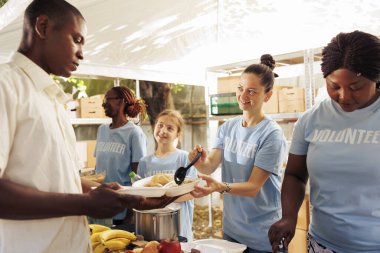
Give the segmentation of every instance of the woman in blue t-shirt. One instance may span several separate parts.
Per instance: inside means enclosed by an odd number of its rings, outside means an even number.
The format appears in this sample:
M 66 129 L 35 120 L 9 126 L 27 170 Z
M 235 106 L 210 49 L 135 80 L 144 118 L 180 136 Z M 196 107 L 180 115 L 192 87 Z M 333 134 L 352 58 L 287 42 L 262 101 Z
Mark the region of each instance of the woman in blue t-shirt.
M 260 64 L 254 64 L 247 67 L 242 74 L 236 89 L 236 97 L 243 114 L 227 121 L 218 129 L 217 138 L 210 153 L 206 157 L 206 151 L 198 145 L 189 155 L 189 160 L 193 159 L 198 151 L 202 152 L 201 159 L 195 165 L 199 172 L 210 175 L 221 164 L 223 182 L 219 182 L 208 176 L 200 176 L 207 181 L 207 187 L 197 187 L 193 193 L 194 197 L 202 197 L 214 192 L 224 193 L 223 209 L 223 239 L 248 245 L 248 253 L 271 252 L 271 246 L 267 234 L 270 225 L 281 218 L 280 191 L 282 172 L 282 168 L 286 154 L 286 140 L 280 127 L 275 121 L 265 115 L 263 109 L 263 104 L 271 98 L 275 75 L 272 71 L 275 63 L 271 55 L 262 55 Z
M 380 144 L 380 93 L 379 89 L 380 75 L 380 39 L 373 35 L 359 31 L 338 34 L 322 51 L 322 69 L 329 97 L 305 113 L 298 121 L 295 127 L 282 191 L 283 218 L 271 227 L 269 236 L 274 248 L 284 237 L 286 246 L 295 234 L 297 214 L 303 200 L 307 181 L 310 176 L 310 199 L 312 207 L 312 219 L 309 227 L 308 246 L 310 253 L 359 253 L 380 252 L 380 168 L 379 164 Z
M 136 99 L 135 95 L 129 88 L 122 86 L 114 87 L 107 91 L 102 105 L 105 111 L 106 116 L 112 118 L 112 124 L 103 124 L 98 128 L 95 152 L 96 162 L 96 173 L 106 172 L 105 182 L 116 182 L 124 186 L 132 185 L 128 174 L 132 171 L 137 172 L 138 163 L 141 158 L 146 155 L 146 148 L 147 144 L 146 137 L 140 126 L 138 126 L 129 120 L 129 118 L 136 118 L 137 116 L 145 113 L 145 105 L 143 101 Z M 122 223 L 126 215 L 126 210 L 113 218 L 113 222 L 116 226 Z

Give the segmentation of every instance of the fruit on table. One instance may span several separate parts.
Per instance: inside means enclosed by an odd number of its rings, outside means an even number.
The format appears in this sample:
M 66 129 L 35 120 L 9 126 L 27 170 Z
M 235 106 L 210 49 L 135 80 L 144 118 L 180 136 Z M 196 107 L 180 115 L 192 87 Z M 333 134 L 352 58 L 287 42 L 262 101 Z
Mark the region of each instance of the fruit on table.
M 100 241 L 103 243 L 106 241 L 116 238 L 125 238 L 131 240 L 129 241 L 133 241 L 136 240 L 136 236 L 135 234 L 128 231 L 122 230 L 108 230 L 101 232 L 99 236 Z
M 93 249 L 93 253 L 104 253 L 106 249 L 106 247 L 104 245 L 100 244 L 94 248 Z
M 109 227 L 98 224 L 89 224 L 89 226 L 91 234 L 101 232 L 106 230 L 110 230 L 110 228 Z
M 181 246 L 179 241 L 177 240 L 179 239 L 163 239 L 165 240 L 161 240 L 159 247 L 158 245 L 159 253 L 181 253 Z
M 160 245 L 160 242 L 156 241 L 150 241 L 144 246 L 146 247 L 150 246 L 148 247 L 152 246 L 156 248 Z
M 150 246 L 146 246 L 142 249 L 141 253 L 159 253 L 159 252 L 158 248 L 152 245 Z
M 126 246 L 129 245 L 130 241 L 128 239 L 124 238 L 116 238 L 104 242 L 103 244 L 107 249 L 112 250 L 118 250 L 125 249 Z
M 91 224 L 92 226 L 89 225 L 91 233 L 92 233 L 90 239 L 92 247 L 94 253 L 117 252 L 124 252 L 125 248 L 129 245 L 131 241 L 136 240 L 135 234 L 128 231 L 122 230 L 113 230 L 107 227 L 101 225 L 95 224 Z

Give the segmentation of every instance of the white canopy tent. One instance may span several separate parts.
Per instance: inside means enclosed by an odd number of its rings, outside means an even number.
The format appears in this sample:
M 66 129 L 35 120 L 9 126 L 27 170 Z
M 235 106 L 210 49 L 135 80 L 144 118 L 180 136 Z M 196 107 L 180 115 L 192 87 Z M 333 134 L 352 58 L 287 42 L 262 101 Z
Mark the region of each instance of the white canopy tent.
M 361 30 L 380 35 L 380 1 L 368 0 L 294 0 L 290 1 L 278 0 L 124 0 L 68 0 L 81 11 L 87 20 L 88 34 L 85 49 L 85 59 L 76 74 L 103 76 L 200 85 L 206 84 L 206 67 L 259 58 L 262 53 L 278 54 L 324 46 L 336 33 L 357 30 Z M 10 0 L 0 10 L 0 62 L 5 62 L 17 48 L 21 37 L 22 13 L 31 0 Z

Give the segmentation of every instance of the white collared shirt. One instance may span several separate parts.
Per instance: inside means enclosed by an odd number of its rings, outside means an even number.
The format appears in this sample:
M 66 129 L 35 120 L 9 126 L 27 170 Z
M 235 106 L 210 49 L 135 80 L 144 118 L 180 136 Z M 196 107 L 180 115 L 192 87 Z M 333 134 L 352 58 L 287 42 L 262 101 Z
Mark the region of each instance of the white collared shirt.
M 16 52 L 11 62 L 0 66 L 0 178 L 7 179 L 17 183 L 35 188 L 42 191 L 65 193 L 81 193 L 82 189 L 79 175 L 79 165 L 75 147 L 75 135 L 63 106 L 66 97 L 62 90 L 46 72 L 28 58 Z M 85 216 L 70 216 L 57 218 L 33 220 L 8 220 L 0 219 L 0 253 L 49 253 L 54 252 L 71 253 L 81 253 L 90 252 L 89 241 L 89 233 Z

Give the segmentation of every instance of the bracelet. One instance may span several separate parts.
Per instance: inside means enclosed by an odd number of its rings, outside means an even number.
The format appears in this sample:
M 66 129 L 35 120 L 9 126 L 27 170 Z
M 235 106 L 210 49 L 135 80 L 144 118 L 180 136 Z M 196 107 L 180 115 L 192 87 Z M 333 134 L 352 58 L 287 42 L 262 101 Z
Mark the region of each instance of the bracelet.
M 231 188 L 229 183 L 227 182 L 223 182 L 224 185 L 225 183 L 226 189 L 220 192 L 221 194 L 228 193 L 231 191 Z

